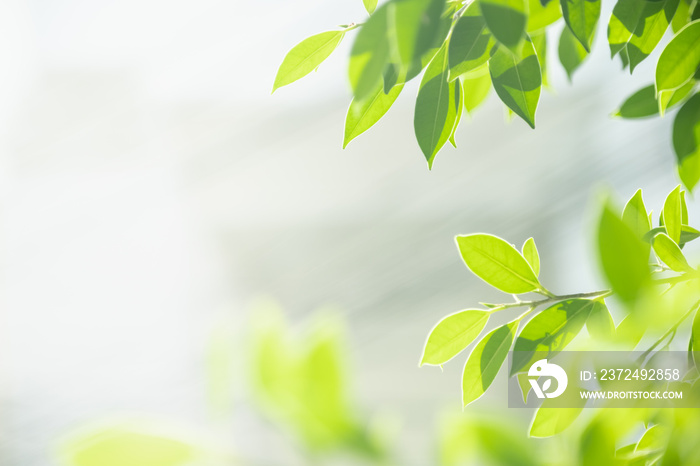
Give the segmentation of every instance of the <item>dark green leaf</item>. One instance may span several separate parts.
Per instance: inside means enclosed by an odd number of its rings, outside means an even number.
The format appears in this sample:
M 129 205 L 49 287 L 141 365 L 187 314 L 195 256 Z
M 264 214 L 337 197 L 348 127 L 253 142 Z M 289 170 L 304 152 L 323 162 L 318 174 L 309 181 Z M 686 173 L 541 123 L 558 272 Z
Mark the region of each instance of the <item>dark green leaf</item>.
M 495 329 L 482 338 L 470 354 L 463 371 L 462 382 L 462 401 L 464 407 L 482 396 L 492 383 L 506 358 L 510 349 L 518 323 L 517 320 Z
M 393 10 L 393 20 L 398 56 L 403 66 L 408 67 L 421 58 L 433 45 L 440 28 L 442 15 L 445 9 L 445 0 L 394 0 L 392 4 Z
M 360 101 L 353 99 L 348 110 L 345 122 L 345 129 L 343 147 L 344 149 L 350 141 L 367 130 L 383 117 L 383 115 L 387 112 L 399 95 L 404 85 L 399 85 L 392 88 L 387 95 L 381 86 L 375 92 L 373 97 Z
M 464 310 L 448 316 L 441 320 L 431 331 L 426 342 L 420 364 L 442 365 L 464 350 L 481 332 L 489 319 L 489 312 L 482 310 Z
M 480 8 L 485 21 L 489 29 L 493 35 L 500 43 L 514 51 L 517 51 L 521 42 L 525 37 L 525 32 L 527 20 L 526 5 L 524 0 L 479 0 Z
M 349 78 L 355 100 L 363 100 L 368 97 L 374 92 L 381 81 L 390 57 L 390 44 L 388 34 L 389 4 L 384 4 L 372 14 L 364 25 L 360 28 L 352 48 L 349 63 Z
M 573 299 L 560 302 L 540 312 L 527 323 L 516 339 L 513 351 L 510 375 L 514 375 L 519 372 L 530 367 L 537 359 L 541 359 L 543 353 L 553 356 L 565 348 L 580 331 L 586 322 L 590 313 L 595 306 L 604 306 L 601 302 L 584 299 Z
M 572 80 L 573 74 L 587 57 L 588 53 L 572 33 L 569 28 L 563 28 L 559 41 L 558 53 L 559 59 L 566 71 L 570 82 Z
M 679 174 L 681 179 L 688 190 L 692 191 L 700 179 L 700 93 L 696 94 L 683 105 L 675 118 L 673 128 L 673 145 L 676 154 Z
M 661 96 L 667 92 L 673 91 L 681 87 L 691 80 L 700 65 L 700 19 L 685 26 L 666 46 L 660 56 L 656 67 L 655 80 L 657 94 Z
M 484 234 L 474 234 L 465 236 L 458 236 L 456 240 L 462 257 L 468 268 L 476 275 L 490 285 L 506 293 L 519 294 L 536 290 L 540 286 L 538 280 L 531 267 L 522 255 L 510 244 L 502 239 L 492 235 Z
M 601 4 L 601 0 L 560 0 L 563 15 L 566 23 L 575 37 L 587 52 L 591 52 L 590 51 L 598 20 L 600 16 Z
M 328 31 L 310 37 L 304 40 L 291 49 L 285 57 L 277 73 L 273 87 L 272 92 L 281 87 L 289 84 L 305 76 L 318 67 L 335 49 L 343 38 L 344 31 Z
M 489 67 L 494 89 L 505 105 L 522 118 L 533 128 L 535 127 L 535 114 L 540 95 L 542 82 L 540 67 L 534 47 L 529 39 L 522 42 L 522 49 L 520 54 L 516 55 L 504 47 L 499 47 L 489 62 Z
M 430 63 L 422 79 L 416 102 L 414 117 L 414 128 L 417 140 L 422 151 L 428 162 L 430 168 L 437 153 L 447 141 L 452 132 L 457 114 L 457 109 L 455 105 L 458 81 L 448 82 L 448 62 L 446 44 L 440 50 Z
M 493 44 L 493 39 L 480 12 L 478 3 L 474 2 L 467 8 L 454 27 L 450 39 L 448 53 L 449 57 L 450 81 L 458 76 L 481 66 L 489 60 L 489 52 Z

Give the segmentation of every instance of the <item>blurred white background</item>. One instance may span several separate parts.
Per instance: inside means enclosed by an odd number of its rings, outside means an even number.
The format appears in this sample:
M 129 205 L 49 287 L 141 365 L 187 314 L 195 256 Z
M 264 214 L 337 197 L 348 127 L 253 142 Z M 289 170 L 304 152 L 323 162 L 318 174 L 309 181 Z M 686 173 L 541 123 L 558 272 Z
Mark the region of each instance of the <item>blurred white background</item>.
M 494 95 L 470 122 L 466 115 L 457 134 L 458 149 L 444 148 L 430 173 L 412 134 L 416 79 L 381 123 L 341 151 L 344 114 L 350 99 L 345 66 L 352 33 L 317 73 L 269 95 L 276 69 L 288 49 L 306 36 L 366 17 L 360 0 L 243 1 L 3 1 L 0 5 L 0 178 L 2 292 L 0 330 L 0 463 L 8 465 L 51 465 L 57 439 L 79 425 L 119 413 L 142 413 L 196 425 L 207 423 L 204 357 L 210 331 L 223 319 L 232 324 L 238 356 L 244 359 L 250 300 L 263 294 L 279 300 L 293 322 L 303 322 L 318 306 L 335 306 L 348 324 L 356 397 L 368 410 L 395 416 L 402 426 L 397 442 L 405 465 L 428 465 L 434 451 L 434 422 L 441 410 L 459 411 L 461 358 L 441 370 L 417 367 L 423 341 L 432 325 L 446 314 L 498 297 L 463 267 L 453 242 L 454 235 L 486 230 L 519 244 L 531 235 L 538 241 L 547 287 L 561 292 L 600 287 L 591 258 L 591 201 L 600 186 L 609 186 L 623 199 L 642 187 L 647 201 L 656 207 L 677 182 L 670 140 L 670 119 L 628 123 L 607 117 L 628 94 L 652 80 L 655 56 L 645 61 L 630 78 L 609 57 L 602 23 L 594 54 L 569 85 L 556 59 L 556 37 L 550 37 L 549 66 L 554 93 L 542 93 L 535 132 L 518 120 L 505 124 L 503 108 Z M 233 447 L 271 464 L 295 464 L 289 449 L 241 400 L 228 429 Z

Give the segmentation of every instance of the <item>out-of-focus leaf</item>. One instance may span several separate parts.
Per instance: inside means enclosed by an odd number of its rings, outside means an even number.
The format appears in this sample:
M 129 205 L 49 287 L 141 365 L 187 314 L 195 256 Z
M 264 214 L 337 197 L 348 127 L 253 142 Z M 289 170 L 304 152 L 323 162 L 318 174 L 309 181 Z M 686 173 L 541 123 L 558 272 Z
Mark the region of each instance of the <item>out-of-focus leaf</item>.
M 550 437 L 561 432 L 571 425 L 580 414 L 583 408 L 582 407 L 572 408 L 548 407 L 551 403 L 550 399 L 546 399 L 537 410 L 530 429 L 530 436 L 538 438 Z
M 352 47 L 348 70 L 350 83 L 353 91 L 354 98 L 360 101 L 370 96 L 380 84 L 382 77 L 390 58 L 390 43 L 388 31 L 389 17 L 391 3 L 386 3 L 381 6 L 372 14 L 364 25 L 360 28 Z
M 462 401 L 464 407 L 482 396 L 492 383 L 506 358 L 514 337 L 519 321 L 514 321 L 493 330 L 480 340 L 471 353 L 465 365 L 462 378 Z
M 690 351 L 690 355 L 694 363 L 696 370 L 700 371 L 700 312 L 696 311 L 692 324 L 691 336 L 690 341 L 689 347 Z
M 615 332 L 617 340 L 621 343 L 623 343 L 631 350 L 635 348 L 643 336 L 646 331 L 646 327 L 643 322 L 639 322 L 635 314 L 629 314 L 617 325 Z
M 681 179 L 688 190 L 692 191 L 700 179 L 700 92 L 692 97 L 680 109 L 675 118 L 673 128 L 673 144 L 676 155 L 679 174 Z
M 622 462 L 616 461 L 615 440 L 610 424 L 600 419 L 596 419 L 586 427 L 581 435 L 580 442 L 580 454 L 581 458 L 580 465 L 585 466 L 616 465 Z
M 475 69 L 486 63 L 490 57 L 489 52 L 494 43 L 492 37 L 480 12 L 478 2 L 473 2 L 467 8 L 456 24 L 451 35 L 448 49 L 450 74 L 450 81 L 458 76 Z
M 590 51 L 598 20 L 600 16 L 601 4 L 601 0 L 560 0 L 563 16 L 566 23 L 575 37 L 584 48 L 586 52 Z
M 594 306 L 591 311 L 586 322 L 586 326 L 590 336 L 599 341 L 610 341 L 615 335 L 615 326 L 611 315 L 605 303 L 599 302 L 601 305 Z
M 341 41 L 344 35 L 344 31 L 340 30 L 338 31 L 329 31 L 314 35 L 304 40 L 295 46 L 288 52 L 278 70 L 273 87 L 272 92 L 281 87 L 289 84 L 305 76 L 318 67 L 335 49 Z
M 677 186 L 667 197 L 664 203 L 662 214 L 664 228 L 665 228 L 668 235 L 674 242 L 679 243 L 680 239 L 682 223 L 682 210 L 680 194 L 680 186 Z
M 530 35 L 540 66 L 542 85 L 546 86 L 548 85 L 547 70 L 547 42 L 546 31 L 542 30 Z M 556 2 L 551 4 L 556 5 Z
M 489 317 L 488 311 L 480 310 L 464 310 L 448 316 L 441 320 L 431 331 L 426 342 L 420 364 L 442 365 L 464 350 L 480 334 L 487 322 Z
M 673 33 L 677 33 L 681 29 L 690 21 L 690 6 L 691 0 L 680 0 L 678 7 L 674 16 L 671 23 L 671 26 Z
M 343 147 L 344 149 L 350 141 L 367 130 L 383 117 L 398 97 L 403 88 L 403 84 L 393 87 L 386 95 L 382 87 L 378 87 L 373 97 L 360 101 L 354 99 L 349 106 L 345 122 L 345 129 Z
M 639 239 L 643 239 L 647 233 L 651 230 L 651 224 L 642 196 L 642 190 L 639 188 L 626 204 L 623 211 L 622 220 L 629 226 Z
M 408 67 L 423 56 L 433 45 L 435 38 L 439 31 L 442 15 L 445 9 L 445 0 L 396 0 L 392 2 L 393 12 L 393 23 L 398 55 L 400 60 L 404 67 Z
M 679 0 L 662 0 L 658 1 L 636 0 L 618 0 L 613 11 L 608 28 L 608 38 L 612 57 L 619 53 L 624 54 L 630 67 L 630 72 L 653 51 L 668 27 L 675 13 Z
M 487 67 L 475 77 L 466 77 L 463 79 L 464 105 L 466 111 L 471 114 L 479 106 L 485 101 L 491 88 L 491 78 L 487 68 Z
M 642 118 L 660 115 L 660 106 L 664 104 L 662 111 L 665 111 L 684 101 L 694 87 L 695 83 L 692 80 L 685 85 L 674 91 L 664 94 L 665 102 L 657 101 L 656 96 L 655 87 L 653 84 L 645 87 L 636 92 L 627 99 L 613 115 L 628 119 Z
M 700 237 L 700 231 L 694 228 L 687 225 L 682 225 L 681 230 L 681 238 L 678 246 L 683 246 L 687 243 L 695 240 Z M 649 231 L 645 237 L 645 241 L 651 244 L 653 237 L 660 233 L 665 233 L 666 231 L 664 227 L 656 227 Z
M 519 57 L 507 49 L 500 46 L 489 62 L 489 67 L 494 88 L 496 92 L 505 105 L 522 118 L 533 128 L 535 127 L 535 114 L 540 96 L 542 83 L 540 67 L 534 47 L 530 40 L 524 40 L 522 44 L 522 49 Z
M 523 399 L 523 403 L 527 404 L 528 395 L 532 388 L 530 381 L 529 383 L 530 378 L 527 372 L 523 372 L 516 375 L 518 383 Z
M 545 5 L 539 0 L 528 0 L 528 11 L 527 32 L 531 34 L 533 32 L 538 31 L 552 24 L 561 18 L 562 16 L 561 8 L 558 2 L 550 2 Z
M 575 37 L 569 28 L 564 28 L 559 39 L 558 51 L 559 59 L 566 71 L 569 81 L 571 81 L 574 73 L 587 57 L 588 53 L 585 49 Z
M 594 307 L 605 305 L 597 301 L 582 299 L 573 299 L 557 303 L 534 316 L 525 326 L 516 339 L 513 351 L 510 375 L 512 376 L 527 368 L 546 352 L 550 357 L 563 350 L 580 331 L 586 322 L 590 313 Z
M 448 140 L 452 145 L 453 147 L 457 148 L 455 137 L 458 126 L 461 119 L 464 107 L 464 97 L 462 85 L 460 79 L 457 79 L 454 84 L 450 84 L 454 87 L 454 94 L 455 104 L 457 111 L 452 131 Z
M 677 272 L 682 272 L 693 271 L 693 269 L 688 263 L 679 246 L 670 237 L 662 233 L 654 237 L 653 247 L 656 254 L 660 260 L 673 270 Z
M 665 449 L 669 439 L 669 431 L 667 427 L 658 424 L 647 429 L 638 442 L 635 448 L 635 453 L 648 452 L 657 452 Z
M 522 250 L 523 257 L 527 260 L 536 276 L 539 276 L 540 268 L 540 260 L 537 248 L 533 237 L 527 239 L 523 245 Z
M 180 440 L 128 427 L 112 427 L 98 431 L 78 440 L 67 448 L 67 455 L 73 466 L 176 466 L 192 464 L 197 452 L 194 447 Z
M 476 275 L 490 285 L 506 293 L 518 294 L 525 293 L 538 289 L 540 285 L 531 267 L 523 256 L 510 244 L 502 239 L 492 235 L 484 234 L 474 234 L 465 236 L 458 236 L 456 240 L 462 257 L 468 268 Z
M 683 28 L 666 46 L 660 56 L 656 67 L 655 82 L 657 94 L 662 97 L 664 93 L 674 91 L 684 85 L 693 78 L 700 63 L 700 20 L 696 20 Z
M 689 217 L 687 204 L 686 197 L 686 191 L 681 191 L 680 193 L 681 207 L 681 219 L 682 225 L 687 225 L 689 222 Z M 681 230 L 681 236 L 683 232 Z
M 414 117 L 414 129 L 418 143 L 430 168 L 437 153 L 447 141 L 452 132 L 457 114 L 456 101 L 458 81 L 448 82 L 448 64 L 447 47 L 444 45 L 430 63 L 422 79 L 416 102 Z
M 362 0 L 365 8 L 367 12 L 371 15 L 375 10 L 377 5 L 377 0 Z
M 630 303 L 636 300 L 641 289 L 645 287 L 649 279 L 648 256 L 648 248 L 629 226 L 619 217 L 615 214 L 607 202 L 602 211 L 598 229 L 598 251 L 604 275 L 614 290 L 623 301 Z
M 479 0 L 480 8 L 485 21 L 489 29 L 497 41 L 514 51 L 518 50 L 521 42 L 525 37 L 525 32 L 527 20 L 526 5 L 525 0 Z

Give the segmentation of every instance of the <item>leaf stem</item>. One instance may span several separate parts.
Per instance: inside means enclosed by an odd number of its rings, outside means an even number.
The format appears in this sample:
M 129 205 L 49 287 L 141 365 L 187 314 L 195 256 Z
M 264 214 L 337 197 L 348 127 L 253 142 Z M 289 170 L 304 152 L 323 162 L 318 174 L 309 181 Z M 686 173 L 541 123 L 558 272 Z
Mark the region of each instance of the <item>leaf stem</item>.
M 547 298 L 538 300 L 524 301 L 518 301 L 511 303 L 500 304 L 490 310 L 492 312 L 519 307 L 528 307 L 535 308 L 545 304 L 562 301 L 570 299 L 603 298 L 609 296 L 613 292 L 610 290 L 602 290 L 591 292 L 560 295 L 555 295 L 550 292 L 546 293 Z
M 640 363 L 645 360 L 648 355 L 659 345 L 668 337 L 671 336 L 671 338 L 668 343 L 670 343 L 673 339 L 679 326 L 691 315 L 700 308 L 700 299 L 692 307 L 666 332 L 654 343 L 637 359 L 637 362 Z

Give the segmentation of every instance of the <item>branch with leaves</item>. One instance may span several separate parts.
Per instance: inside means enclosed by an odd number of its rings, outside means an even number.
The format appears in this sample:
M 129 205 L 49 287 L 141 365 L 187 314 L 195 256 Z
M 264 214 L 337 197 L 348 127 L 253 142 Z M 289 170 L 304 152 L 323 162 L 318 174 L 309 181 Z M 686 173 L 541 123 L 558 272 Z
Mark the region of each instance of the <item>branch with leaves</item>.
M 471 114 L 484 102 L 492 87 L 510 114 L 516 114 L 533 128 L 542 87 L 548 85 L 547 72 L 548 43 L 552 40 L 552 27 L 563 20 L 565 24 L 558 39 L 557 55 L 570 80 L 590 53 L 600 18 L 601 0 L 390 0 L 378 7 L 375 0 L 363 0 L 370 17 L 362 25 L 356 23 L 309 37 L 294 47 L 283 60 L 274 82 L 273 91 L 301 78 L 317 68 L 335 49 L 350 30 L 358 29 L 351 51 L 347 73 L 354 97 L 346 115 L 343 148 L 381 119 L 395 102 L 407 82 L 423 73 L 415 105 L 414 130 L 419 146 L 431 168 L 437 154 L 448 141 L 456 148 L 455 133 L 464 111 Z M 612 57 L 619 55 L 623 65 L 631 72 L 651 54 L 669 28 L 675 35 L 664 47 L 657 63 L 653 83 L 635 92 L 614 112 L 615 116 L 631 119 L 661 116 L 677 107 L 672 139 L 680 177 L 690 191 L 700 181 L 700 94 L 696 93 L 700 70 L 700 3 L 694 0 L 618 0 L 608 23 L 607 36 Z

